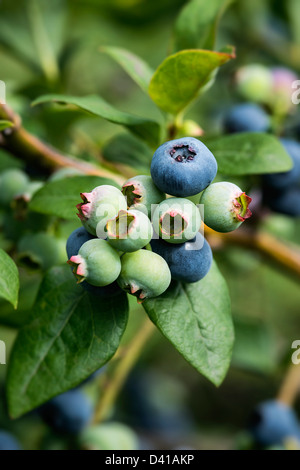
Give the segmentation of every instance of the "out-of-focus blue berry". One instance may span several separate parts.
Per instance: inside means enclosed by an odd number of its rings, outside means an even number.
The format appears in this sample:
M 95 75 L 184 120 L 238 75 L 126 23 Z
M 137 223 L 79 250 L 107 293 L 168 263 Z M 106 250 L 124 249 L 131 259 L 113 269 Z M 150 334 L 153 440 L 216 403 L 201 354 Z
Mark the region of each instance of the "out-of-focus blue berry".
M 293 168 L 287 172 L 275 173 L 264 175 L 263 180 L 263 185 L 270 188 L 281 190 L 286 190 L 291 188 L 291 186 L 296 186 L 297 184 L 300 188 L 300 144 L 294 140 L 290 139 L 282 138 L 281 142 L 287 152 L 290 156 L 293 162 Z
M 0 451 L 5 450 L 21 450 L 20 446 L 16 438 L 10 433 L 6 431 L 0 430 Z
M 286 191 L 280 190 L 268 190 L 264 189 L 264 204 L 266 205 L 274 212 L 286 215 L 293 217 L 300 217 L 300 188 L 291 188 Z
M 251 103 L 244 103 L 233 107 L 229 110 L 224 119 L 224 125 L 225 131 L 229 133 L 250 132 L 267 132 L 270 127 L 270 118 L 264 110 L 259 106 L 255 104 Z
M 292 409 L 283 403 L 275 400 L 269 400 L 258 405 L 250 419 L 249 428 L 253 436 L 258 443 L 264 446 L 270 446 L 284 443 L 285 439 L 292 438 L 300 439 L 300 429 L 297 417 Z
M 43 420 L 51 427 L 58 432 L 70 434 L 77 434 L 83 430 L 87 426 L 91 419 L 93 414 L 93 408 L 91 403 L 86 395 L 78 389 L 73 389 L 52 399 L 39 409 L 39 413 Z

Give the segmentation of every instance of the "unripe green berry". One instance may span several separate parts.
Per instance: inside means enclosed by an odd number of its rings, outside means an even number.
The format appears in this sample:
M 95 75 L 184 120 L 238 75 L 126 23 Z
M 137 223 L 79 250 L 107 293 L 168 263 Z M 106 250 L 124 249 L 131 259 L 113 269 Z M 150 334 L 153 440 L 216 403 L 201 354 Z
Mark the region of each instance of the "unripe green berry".
M 216 231 L 221 232 L 229 232 L 236 229 L 247 219 L 253 215 L 248 207 L 252 199 L 244 193 L 239 187 L 234 184 L 227 182 L 219 182 L 211 185 L 202 193 L 200 203 L 204 205 L 204 221 L 207 226 Z
M 121 210 L 115 218 L 108 221 L 106 227 L 107 240 L 111 246 L 120 251 L 125 252 L 134 252 L 146 246 L 150 241 L 153 234 L 153 230 L 151 222 L 145 214 L 137 210 L 126 210 L 128 211 Z
M 144 250 L 140 250 L 132 253 L 125 253 L 121 258 L 122 267 L 118 282 L 121 288 L 127 292 L 137 297 L 139 303 L 148 298 L 156 297 L 160 295 L 168 288 L 171 281 L 171 275 L 170 270 L 166 262 L 162 257 L 151 251 Z
M 3 207 L 9 205 L 15 196 L 25 191 L 28 184 L 29 184 L 29 180 L 26 174 L 22 171 L 18 169 L 10 169 L 3 171 L 0 175 L 0 205 Z
M 151 206 L 158 204 L 167 197 L 166 195 L 156 187 L 151 177 L 146 175 L 138 175 L 138 176 L 131 178 L 124 183 L 122 187 L 122 192 L 127 199 L 127 204 L 129 208 L 142 211 L 150 217 L 151 215 Z
M 183 243 L 194 238 L 201 225 L 201 217 L 200 212 L 196 205 L 189 200 L 184 198 L 169 198 L 158 205 L 153 214 L 153 224 L 154 230 L 161 238 L 170 243 Z
M 268 103 L 272 98 L 272 75 L 270 70 L 266 67 L 262 65 L 258 64 L 253 64 L 242 67 L 237 73 L 236 78 L 238 92 L 245 98 L 252 101 L 262 103 Z
M 97 186 L 91 193 L 81 193 L 81 197 L 83 202 L 77 205 L 78 213 L 77 214 L 86 230 L 93 235 L 101 238 L 105 238 L 105 228 L 107 221 L 116 216 L 120 210 L 127 210 L 127 205 L 126 200 L 120 190 L 119 190 L 113 186 L 107 185 Z
M 119 255 L 108 243 L 107 241 L 100 239 L 92 239 L 83 244 L 76 256 L 72 256 L 68 262 L 73 267 L 73 271 L 79 283 L 85 280 L 92 285 L 97 286 L 105 286 L 110 284 L 118 278 L 121 270 L 121 263 Z
M 21 239 L 18 245 L 18 258 L 21 263 L 27 267 L 34 269 L 40 268 L 46 270 L 53 266 L 65 263 L 65 240 L 61 238 L 57 238 L 48 233 L 39 232 L 41 233 L 32 233 L 24 235 Z

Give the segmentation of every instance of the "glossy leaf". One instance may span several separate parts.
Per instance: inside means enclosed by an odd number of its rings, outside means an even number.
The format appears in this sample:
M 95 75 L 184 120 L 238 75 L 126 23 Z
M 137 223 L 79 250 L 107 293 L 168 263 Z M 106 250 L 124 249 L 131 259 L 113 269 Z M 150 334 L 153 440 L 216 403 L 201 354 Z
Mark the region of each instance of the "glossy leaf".
M 149 90 L 150 96 L 153 100 L 162 110 L 176 115 L 189 105 L 205 88 L 219 67 L 234 57 L 233 54 L 224 53 L 201 50 L 184 50 L 170 56 L 160 65 L 154 74 L 150 83 Z
M 139 57 L 134 54 L 128 50 L 110 46 L 102 47 L 101 46 L 100 51 L 106 53 L 116 61 L 128 74 L 140 87 L 144 92 L 148 93 L 148 88 L 153 72 L 149 65 Z
M 154 145 L 159 144 L 160 132 L 160 126 L 157 122 L 121 111 L 117 109 L 100 97 L 96 95 L 91 95 L 83 97 L 78 97 L 63 95 L 48 94 L 40 97 L 33 102 L 33 105 L 36 105 L 49 102 L 55 102 L 74 106 L 95 116 L 103 118 L 115 124 L 121 125 L 129 129 L 132 133 Z
M 16 309 L 18 303 L 19 281 L 19 277 L 18 270 L 14 262 L 8 254 L 4 250 L 0 249 L 0 264 L 1 268 L 0 277 L 0 297 L 6 300 L 12 304 Z
M 25 327 L 21 328 L 12 352 L 9 364 L 7 390 L 9 409 L 11 416 L 15 418 L 37 407 L 51 398 L 76 386 L 105 364 L 116 352 L 127 324 L 128 310 L 128 304 L 126 294 L 122 292 L 111 297 L 105 298 L 89 294 L 76 284 L 75 280 L 68 267 L 51 269 L 45 277 L 42 283 L 37 300 L 32 312 L 31 321 Z
M 202 280 L 196 283 L 188 284 L 173 282 L 167 291 L 159 297 L 145 301 L 143 305 L 150 318 L 162 333 L 188 362 L 212 382 L 216 385 L 220 385 L 226 375 L 230 362 L 234 338 L 229 295 L 226 283 L 215 263 L 214 263 L 208 275 Z
M 231 175 L 239 175 L 260 174 L 289 171 L 292 167 L 292 161 L 279 140 L 274 135 L 259 133 L 241 133 L 222 137 L 205 143 L 212 152 L 217 160 L 220 173 Z
M 176 21 L 174 34 L 175 42 L 175 50 L 204 48 L 207 49 L 213 49 L 214 47 L 215 38 L 214 29 L 220 13 L 226 3 L 226 0 L 210 0 L 209 2 L 206 0 L 191 0 L 186 4 L 185 4 Z

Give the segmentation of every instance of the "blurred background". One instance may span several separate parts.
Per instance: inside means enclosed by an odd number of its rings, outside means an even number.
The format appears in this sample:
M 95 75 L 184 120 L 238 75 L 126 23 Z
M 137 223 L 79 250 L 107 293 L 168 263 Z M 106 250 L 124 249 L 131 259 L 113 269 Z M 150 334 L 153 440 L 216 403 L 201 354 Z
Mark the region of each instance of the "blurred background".
M 231 295 L 236 338 L 231 368 L 223 384 L 217 389 L 190 367 L 157 331 L 151 338 L 119 397 L 110 418 L 120 431 L 105 433 L 103 448 L 119 448 L 118 432 L 128 441 L 124 446 L 146 449 L 233 449 L 249 445 L 245 431 L 251 410 L 260 402 L 275 397 L 291 360 L 291 343 L 300 337 L 299 305 L 300 299 L 299 278 L 270 262 L 260 254 L 243 246 L 215 246 L 214 255 L 228 283 Z M 141 57 L 155 69 L 172 49 L 174 21 L 186 2 L 182 0 L 61 0 L 17 1 L 2 0 L 0 4 L 0 79 L 6 83 L 7 103 L 21 117 L 25 128 L 61 151 L 130 175 L 130 163 L 125 165 L 111 150 L 110 143 L 123 132 L 120 127 L 103 120 L 56 105 L 31 107 L 32 100 L 43 94 L 54 93 L 74 95 L 98 94 L 121 110 L 160 120 L 160 113 L 153 103 L 134 83 L 117 63 L 101 51 L 101 47 L 111 45 L 128 49 Z M 220 70 L 214 85 L 188 112 L 188 119 L 196 121 L 208 136 L 224 133 L 223 118 L 230 107 L 247 100 L 237 91 L 236 74 L 242 66 L 259 63 L 267 67 L 286 67 L 300 77 L 300 6 L 298 0 L 236 0 L 229 6 L 222 19 L 217 38 L 217 49 L 229 45 L 236 46 L 236 58 Z M 18 218 L 26 201 L 21 198 L 11 211 L 0 211 L 0 247 L 13 254 L 20 268 L 21 282 L 20 304 L 16 312 L 5 301 L 0 301 L 0 339 L 7 343 L 8 356 L 19 326 L 26 324 L 44 272 L 54 264 L 66 263 L 65 240 L 79 222 L 58 220 L 34 213 Z M 0 364 L 0 428 L 11 431 L 20 441 L 23 448 L 73 448 L 69 438 L 53 431 L 36 412 L 13 422 L 7 416 L 4 387 L 6 367 Z M 264 208 L 260 223 L 265 231 L 294 246 L 300 245 L 300 224 L 298 214 L 288 214 Z M 273 132 L 300 141 L 300 108 L 288 109 Z M 26 168 L 23 162 L 0 149 L 0 171 L 14 168 L 26 170 L 32 180 L 44 182 L 47 177 L 36 168 Z M 250 178 L 229 178 L 261 200 L 261 179 L 254 176 Z M 143 316 L 142 309 L 131 298 L 131 321 L 123 343 L 130 340 Z M 93 400 L 107 370 L 81 388 Z M 150 172 L 147 163 L 140 161 L 134 164 L 135 172 Z M 300 413 L 299 399 L 295 409 Z

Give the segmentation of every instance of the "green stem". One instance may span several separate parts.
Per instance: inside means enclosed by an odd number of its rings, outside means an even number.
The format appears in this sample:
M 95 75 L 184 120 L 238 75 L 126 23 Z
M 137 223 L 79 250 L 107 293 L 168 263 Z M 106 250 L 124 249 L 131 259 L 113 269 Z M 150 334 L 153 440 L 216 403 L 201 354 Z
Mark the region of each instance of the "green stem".
M 107 384 L 103 394 L 100 395 L 99 401 L 94 417 L 94 423 L 100 423 L 108 417 L 115 402 L 131 370 L 140 356 L 140 353 L 145 344 L 155 329 L 154 323 L 153 325 L 147 317 L 141 328 L 136 334 L 132 341 L 129 345 L 126 352 L 119 362 L 115 369 L 113 376 Z

